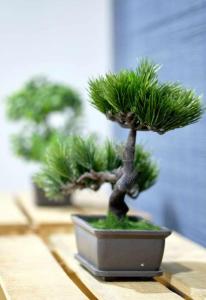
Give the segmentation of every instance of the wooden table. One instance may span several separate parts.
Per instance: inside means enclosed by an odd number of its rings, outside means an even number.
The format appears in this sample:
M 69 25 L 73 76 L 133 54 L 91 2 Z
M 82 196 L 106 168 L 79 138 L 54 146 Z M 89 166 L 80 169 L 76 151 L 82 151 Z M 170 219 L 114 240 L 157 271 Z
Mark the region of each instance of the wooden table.
M 181 297 L 175 293 L 171 291 L 166 287 L 162 284 L 156 281 L 115 282 L 107 282 L 101 281 L 95 278 L 91 275 L 84 269 L 81 267 L 74 257 L 76 250 L 74 235 L 70 234 L 58 234 L 50 237 L 50 246 L 54 254 L 57 258 L 59 262 L 63 265 L 65 270 L 68 275 L 73 278 L 76 283 L 86 295 L 92 299 L 107 300 L 105 299 L 122 300 L 144 300 L 148 299 L 153 300 L 166 300 L 181 299 Z
M 65 267 L 68 274 L 77 278 L 76 282 L 82 282 L 93 293 L 94 293 L 97 299 L 116 299 L 112 295 L 115 288 L 118 299 L 127 299 L 123 291 L 127 290 L 128 299 L 179 299 L 181 295 L 183 298 L 200 300 L 206 299 L 206 249 L 196 244 L 176 233 L 173 233 L 167 240 L 164 258 L 162 267 L 164 272 L 163 276 L 155 278 L 157 280 L 153 282 L 130 282 L 118 283 L 114 282 L 110 283 L 101 282 L 93 277 L 85 270 L 84 270 L 74 258 L 74 254 L 76 251 L 74 236 L 70 234 L 59 234 L 51 236 L 50 239 L 51 248 L 58 259 Z M 171 289 L 167 291 L 166 286 Z
M 46 213 L 46 210 L 29 206 L 17 206 L 15 201 L 11 197 L 3 195 L 0 199 L 0 296 L 0 300 L 61 300 L 72 299 L 127 300 L 170 300 L 181 299 L 206 300 L 206 249 L 196 244 L 176 233 L 167 238 L 165 253 L 162 266 L 164 272 L 163 276 L 155 278 L 154 280 L 143 280 L 112 282 L 105 282 L 98 280 L 81 267 L 74 257 L 76 250 L 75 240 L 72 231 L 68 230 L 68 225 L 70 221 L 70 211 L 56 213 L 56 207 L 53 212 Z M 53 230 L 44 232 L 48 234 L 47 239 L 42 239 L 41 228 L 45 229 L 52 222 L 54 222 Z M 59 231 L 55 229 L 55 223 L 57 226 L 61 216 L 63 219 L 61 223 L 62 228 L 65 227 L 65 231 Z

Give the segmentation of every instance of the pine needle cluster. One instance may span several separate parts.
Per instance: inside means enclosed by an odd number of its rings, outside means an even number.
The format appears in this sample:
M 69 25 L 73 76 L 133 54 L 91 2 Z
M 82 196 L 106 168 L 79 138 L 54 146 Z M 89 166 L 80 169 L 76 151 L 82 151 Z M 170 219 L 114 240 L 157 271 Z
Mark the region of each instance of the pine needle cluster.
M 105 114 L 108 118 L 119 123 L 121 126 L 138 130 L 151 130 L 161 134 L 173 129 L 183 127 L 199 120 L 203 112 L 203 107 L 199 96 L 197 96 L 193 90 L 184 88 L 178 83 L 172 83 L 168 82 L 164 83 L 159 82 L 158 75 L 159 66 L 144 58 L 140 63 L 136 70 L 124 70 L 116 74 L 110 73 L 105 76 L 101 76 L 97 79 L 89 81 L 89 91 L 91 99 L 91 103 L 101 112 Z
M 105 172 L 114 173 L 122 167 L 123 163 L 122 152 L 123 154 L 123 149 L 122 145 L 117 145 L 107 140 L 103 145 L 98 145 L 95 138 L 91 136 L 85 139 L 78 136 L 73 136 L 63 140 L 57 140 L 48 150 L 46 157 L 45 166 L 42 171 L 36 175 L 35 180 L 38 185 L 43 189 L 49 198 L 61 198 L 65 187 L 71 185 L 74 190 L 80 188 L 88 188 L 95 189 L 100 187 L 105 181 L 97 184 L 95 180 L 86 178 L 81 183 L 80 187 L 78 183 L 78 180 L 81 176 L 90 172 L 100 173 Z M 158 170 L 156 164 L 152 161 L 149 153 L 143 150 L 142 146 L 138 145 L 136 148 L 135 167 L 138 171 L 138 176 L 137 181 L 134 186 L 140 192 L 148 188 L 154 184 L 158 175 Z

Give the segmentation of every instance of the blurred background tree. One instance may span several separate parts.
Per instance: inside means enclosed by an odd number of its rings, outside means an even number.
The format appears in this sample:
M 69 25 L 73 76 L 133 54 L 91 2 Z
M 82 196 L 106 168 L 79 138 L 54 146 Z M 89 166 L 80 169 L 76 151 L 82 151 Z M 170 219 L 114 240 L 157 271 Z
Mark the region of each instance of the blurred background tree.
M 9 120 L 21 122 L 22 127 L 19 133 L 12 136 L 13 149 L 18 156 L 30 161 L 41 162 L 49 144 L 58 137 L 67 135 L 77 130 L 78 119 L 82 110 L 82 103 L 79 94 L 68 86 L 62 84 L 49 81 L 46 77 L 36 77 L 25 83 L 24 87 L 7 98 L 7 112 Z M 60 114 L 61 122 L 61 126 L 56 126 L 54 117 L 56 113 Z

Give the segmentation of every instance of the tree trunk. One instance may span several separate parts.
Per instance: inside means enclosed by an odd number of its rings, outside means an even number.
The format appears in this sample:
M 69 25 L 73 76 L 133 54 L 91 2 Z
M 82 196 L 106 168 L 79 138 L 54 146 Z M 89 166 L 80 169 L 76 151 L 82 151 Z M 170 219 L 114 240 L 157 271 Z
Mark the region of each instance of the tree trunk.
M 109 212 L 113 213 L 115 215 L 119 218 L 121 218 L 125 217 L 129 209 L 124 200 L 127 193 L 131 189 L 133 185 L 137 175 L 136 170 L 134 170 L 134 157 L 135 153 L 136 135 L 136 130 L 132 129 L 130 129 L 130 130 L 124 151 L 123 156 L 123 173 L 122 175 L 115 185 L 112 193 L 109 200 Z

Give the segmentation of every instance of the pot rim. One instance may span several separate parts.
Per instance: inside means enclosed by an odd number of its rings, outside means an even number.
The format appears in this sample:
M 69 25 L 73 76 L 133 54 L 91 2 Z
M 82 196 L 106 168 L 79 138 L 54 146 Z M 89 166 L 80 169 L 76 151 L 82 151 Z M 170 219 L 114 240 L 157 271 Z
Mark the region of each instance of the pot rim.
M 119 237 L 129 238 L 133 237 L 138 238 L 151 238 L 156 239 L 154 238 L 160 239 L 165 238 L 170 235 L 172 231 L 165 227 L 160 226 L 160 230 L 137 230 L 133 229 L 131 230 L 125 229 L 127 230 L 113 229 L 98 229 L 89 224 L 87 220 L 89 219 L 96 218 L 101 218 L 105 217 L 105 215 L 101 215 L 97 214 L 98 215 L 80 214 L 72 214 L 71 218 L 74 224 L 79 226 L 90 233 L 98 237 L 102 237 L 121 238 Z M 143 219 L 143 218 L 137 215 L 131 215 L 130 217 L 141 219 Z

